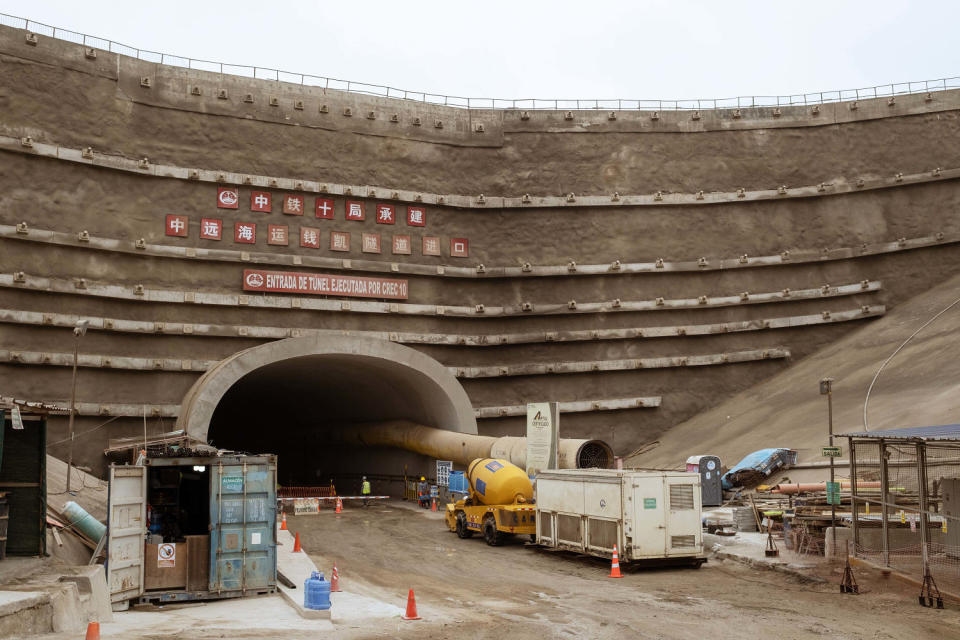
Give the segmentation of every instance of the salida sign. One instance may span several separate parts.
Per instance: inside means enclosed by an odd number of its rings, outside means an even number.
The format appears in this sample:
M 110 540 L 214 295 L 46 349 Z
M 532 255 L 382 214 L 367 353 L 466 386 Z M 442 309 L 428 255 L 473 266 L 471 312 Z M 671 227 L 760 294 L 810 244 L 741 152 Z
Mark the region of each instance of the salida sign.
M 243 289 L 247 291 L 278 292 L 368 298 L 393 299 L 408 299 L 408 281 L 404 280 L 296 272 L 287 272 L 245 269 L 243 275 Z

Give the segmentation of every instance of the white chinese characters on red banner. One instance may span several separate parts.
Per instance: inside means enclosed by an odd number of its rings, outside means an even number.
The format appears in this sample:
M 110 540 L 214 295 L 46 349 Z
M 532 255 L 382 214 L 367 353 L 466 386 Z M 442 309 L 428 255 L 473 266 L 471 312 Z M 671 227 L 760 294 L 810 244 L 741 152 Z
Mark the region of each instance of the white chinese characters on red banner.
M 334 201 L 331 199 L 318 197 L 316 200 L 315 207 L 316 217 L 323 219 L 334 219 Z
M 362 233 L 362 252 L 367 253 L 374 253 L 378 254 L 381 253 L 381 238 L 380 234 L 376 234 Z
M 188 234 L 188 217 L 184 215 L 168 214 L 166 216 L 165 233 L 169 236 L 186 237 Z
M 301 228 L 300 247 L 319 248 L 320 244 L 320 230 L 315 228 L 303 227 Z
M 422 255 L 427 256 L 441 256 L 440 245 L 439 237 L 432 237 L 424 236 L 422 239 Z
M 239 243 L 254 244 L 256 240 L 256 223 L 237 222 L 235 225 L 235 235 L 234 242 Z
M 250 201 L 251 211 L 271 213 L 271 206 L 272 198 L 270 192 L 256 191 L 252 191 L 251 194 Z
M 238 209 L 239 199 L 239 194 L 237 189 L 233 187 L 218 187 L 217 208 Z
M 211 219 L 203 218 L 201 221 L 200 239 L 216 240 L 219 241 L 222 237 L 222 220 L 218 219 Z
M 345 206 L 345 218 L 348 220 L 353 220 L 360 221 L 364 220 L 364 203 L 355 201 L 346 201 Z
M 243 290 L 252 291 L 310 294 L 368 298 L 395 299 L 408 299 L 408 280 L 291 272 L 272 271 L 245 269 L 243 273 Z
M 377 217 L 376 222 L 379 224 L 388 224 L 392 225 L 396 223 L 395 209 L 393 205 L 385 204 L 379 204 L 377 207 Z
M 282 210 L 284 214 L 293 215 L 303 215 L 304 211 L 304 197 L 297 195 L 290 195 L 288 194 L 283 196 L 283 208 Z
M 407 224 L 410 226 L 425 226 L 425 210 L 421 207 L 407 207 Z
M 451 257 L 460 257 L 464 258 L 469 257 L 468 246 L 468 240 L 465 238 L 451 238 L 450 251 Z
M 392 253 L 396 255 L 409 255 L 412 253 L 411 242 L 411 237 L 408 235 L 397 235 L 393 237 L 393 246 Z
M 288 239 L 288 227 L 285 225 L 268 225 L 268 245 L 276 245 L 285 246 L 289 244 Z
M 348 252 L 350 249 L 350 232 L 339 232 L 333 231 L 330 235 L 330 250 Z

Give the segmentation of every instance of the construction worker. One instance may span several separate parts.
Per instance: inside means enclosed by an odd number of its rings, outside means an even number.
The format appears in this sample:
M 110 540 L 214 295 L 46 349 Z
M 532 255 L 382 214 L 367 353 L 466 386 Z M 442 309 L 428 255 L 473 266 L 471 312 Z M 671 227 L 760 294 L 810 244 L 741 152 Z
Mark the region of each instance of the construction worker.
M 362 476 L 361 494 L 363 497 L 363 506 L 368 508 L 369 504 L 368 500 L 371 492 L 371 485 L 366 476 Z
M 418 484 L 418 501 L 420 506 L 424 508 L 429 508 L 429 486 L 422 475 Z

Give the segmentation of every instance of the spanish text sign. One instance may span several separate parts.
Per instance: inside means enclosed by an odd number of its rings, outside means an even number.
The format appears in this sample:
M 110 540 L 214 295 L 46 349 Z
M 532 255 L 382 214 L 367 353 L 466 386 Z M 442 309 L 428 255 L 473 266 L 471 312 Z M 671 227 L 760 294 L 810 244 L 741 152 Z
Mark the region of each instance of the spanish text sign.
M 369 298 L 394 299 L 408 299 L 408 281 L 406 280 L 309 273 L 272 271 L 249 269 L 245 269 L 243 276 L 243 290 L 251 291 L 294 293 Z
M 558 403 L 554 402 L 545 403 L 527 403 L 527 446 L 526 469 L 528 475 L 532 476 L 537 474 L 542 470 L 558 468 Z

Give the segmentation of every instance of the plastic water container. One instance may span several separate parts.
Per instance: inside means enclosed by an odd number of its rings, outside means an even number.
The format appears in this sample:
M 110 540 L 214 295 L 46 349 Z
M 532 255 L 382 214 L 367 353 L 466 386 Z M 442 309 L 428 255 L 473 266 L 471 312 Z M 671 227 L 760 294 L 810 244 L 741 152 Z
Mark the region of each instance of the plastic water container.
M 308 609 L 321 610 L 325 610 L 329 609 L 331 605 L 330 598 L 330 583 L 324 580 L 323 573 L 314 571 L 304 584 L 304 607 Z

